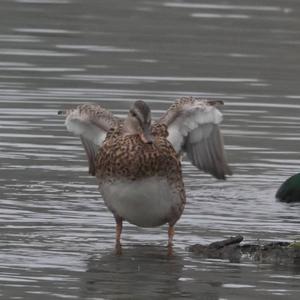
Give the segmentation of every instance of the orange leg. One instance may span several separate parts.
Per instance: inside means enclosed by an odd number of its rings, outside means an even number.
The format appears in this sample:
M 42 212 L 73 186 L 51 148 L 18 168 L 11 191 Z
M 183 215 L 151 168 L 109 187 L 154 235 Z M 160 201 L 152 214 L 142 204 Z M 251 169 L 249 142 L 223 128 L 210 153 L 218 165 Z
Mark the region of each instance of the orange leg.
M 123 222 L 122 218 L 118 217 L 116 217 L 116 242 L 115 247 L 117 256 L 122 254 L 121 240 L 121 236 L 123 224 Z
M 173 252 L 173 239 L 175 231 L 174 225 L 169 225 L 168 230 L 168 256 L 172 256 Z

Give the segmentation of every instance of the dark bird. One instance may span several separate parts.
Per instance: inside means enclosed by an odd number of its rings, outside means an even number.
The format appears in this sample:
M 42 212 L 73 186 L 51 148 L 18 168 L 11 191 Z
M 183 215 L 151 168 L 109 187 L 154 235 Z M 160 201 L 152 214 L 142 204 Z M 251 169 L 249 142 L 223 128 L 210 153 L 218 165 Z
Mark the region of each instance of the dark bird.
M 285 181 L 280 187 L 275 195 L 278 200 L 284 202 L 289 202 L 287 203 L 294 202 L 300 202 L 300 173 L 299 173 L 292 176 Z

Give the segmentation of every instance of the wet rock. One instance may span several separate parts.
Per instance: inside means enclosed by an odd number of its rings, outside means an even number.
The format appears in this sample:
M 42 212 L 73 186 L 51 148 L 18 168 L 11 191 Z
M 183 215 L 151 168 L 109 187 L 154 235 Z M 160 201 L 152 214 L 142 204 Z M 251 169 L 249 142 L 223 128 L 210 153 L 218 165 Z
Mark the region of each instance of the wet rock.
M 196 244 L 189 247 L 188 250 L 199 256 L 204 258 L 223 259 L 227 259 L 231 262 L 241 262 L 244 260 L 251 260 L 255 262 L 263 263 L 282 264 L 286 265 L 295 264 L 300 264 L 300 243 L 279 242 L 273 242 L 262 244 L 240 244 L 243 240 L 242 236 L 238 235 L 238 236 L 233 237 L 206 245 Z
M 196 244 L 189 247 L 188 250 L 200 256 L 205 258 L 222 259 L 228 259 L 233 262 L 239 262 L 241 257 L 241 253 L 240 244 L 243 240 L 243 237 L 240 235 L 237 236 L 228 238 L 228 239 L 211 243 L 212 244 L 206 245 Z
M 267 244 L 259 245 L 241 245 L 242 254 L 249 255 L 254 261 L 263 263 L 284 264 L 289 264 L 300 263 L 300 251 L 294 248 L 291 243 L 287 242 L 272 242 Z

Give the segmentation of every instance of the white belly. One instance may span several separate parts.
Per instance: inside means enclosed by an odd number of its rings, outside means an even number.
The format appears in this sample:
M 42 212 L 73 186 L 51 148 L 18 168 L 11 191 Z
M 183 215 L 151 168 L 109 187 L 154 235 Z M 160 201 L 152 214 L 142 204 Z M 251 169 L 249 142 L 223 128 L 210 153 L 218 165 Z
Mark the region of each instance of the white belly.
M 119 181 L 112 183 L 104 183 L 100 184 L 100 190 L 106 204 L 112 212 L 116 213 L 121 217 L 131 223 L 143 227 L 152 227 L 161 225 L 168 222 L 168 219 L 177 208 L 181 206 L 181 200 L 178 193 L 175 188 L 169 185 L 166 179 L 155 177 L 133 181 Z

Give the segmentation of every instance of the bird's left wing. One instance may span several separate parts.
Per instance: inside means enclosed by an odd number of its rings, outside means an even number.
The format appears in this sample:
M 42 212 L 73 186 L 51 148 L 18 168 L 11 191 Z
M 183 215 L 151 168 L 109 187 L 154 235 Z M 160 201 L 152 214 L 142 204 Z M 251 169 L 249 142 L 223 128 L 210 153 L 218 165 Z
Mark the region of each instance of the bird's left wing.
M 219 124 L 222 120 L 222 113 L 215 107 L 224 103 L 222 101 L 202 100 L 198 98 L 188 97 L 183 97 L 173 103 L 163 116 L 157 122 L 167 125 L 169 134 L 168 139 L 170 141 L 177 153 L 186 153 L 189 160 L 199 169 L 209 173 L 220 179 L 225 179 L 226 175 L 232 175 L 231 171 L 227 163 L 224 148 L 223 139 L 220 131 Z
M 91 175 L 95 175 L 95 160 L 96 154 L 98 150 L 102 145 L 107 133 L 110 129 L 118 126 L 120 120 L 114 116 L 111 112 L 103 108 L 99 105 L 93 104 L 83 104 L 85 105 L 80 105 L 73 109 L 68 109 L 65 111 L 59 111 L 58 114 L 66 116 L 65 123 L 68 130 L 69 131 L 80 137 L 82 143 L 86 152 L 89 164 L 89 172 Z

